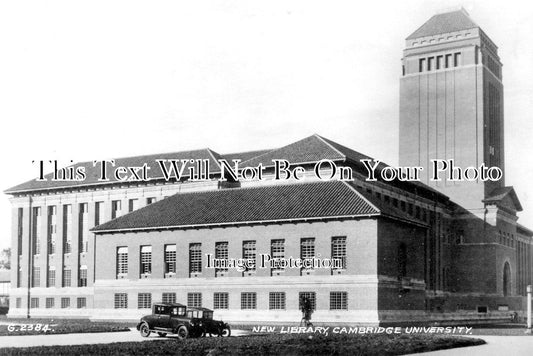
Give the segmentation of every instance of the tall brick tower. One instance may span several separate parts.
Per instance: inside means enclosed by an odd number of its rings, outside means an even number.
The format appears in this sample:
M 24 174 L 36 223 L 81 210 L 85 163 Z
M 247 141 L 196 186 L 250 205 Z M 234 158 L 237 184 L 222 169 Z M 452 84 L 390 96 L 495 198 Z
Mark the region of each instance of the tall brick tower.
M 444 180 L 440 182 L 431 181 L 428 173 L 432 159 L 454 159 L 455 165 L 464 168 L 471 166 L 478 167 L 484 163 L 487 167 L 496 166 L 504 170 L 504 134 L 502 68 L 496 46 L 475 22 L 462 10 L 436 14 L 407 38 L 403 58 L 403 71 L 400 83 L 400 135 L 399 162 L 401 166 L 423 166 L 422 181 L 447 195 L 455 202 L 472 211 L 480 211 L 484 206 L 482 201 L 496 189 L 504 186 L 503 178 L 496 182 L 455 182 Z

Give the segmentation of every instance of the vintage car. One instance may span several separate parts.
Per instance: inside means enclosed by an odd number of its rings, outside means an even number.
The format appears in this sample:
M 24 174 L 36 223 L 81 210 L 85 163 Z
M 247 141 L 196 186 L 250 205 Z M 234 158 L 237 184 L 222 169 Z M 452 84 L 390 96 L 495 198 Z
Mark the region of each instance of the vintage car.
M 157 303 L 152 306 L 152 314 L 143 316 L 137 326 L 137 328 L 143 337 L 148 337 L 152 332 L 156 332 L 159 336 L 164 337 L 168 334 L 175 334 L 180 339 L 204 336 L 208 333 L 212 335 L 225 336 L 230 336 L 230 326 L 220 321 L 213 320 L 213 311 L 205 308 L 193 308 L 189 309 L 184 305 L 177 303 Z
M 196 321 L 191 320 L 191 318 L 187 316 L 187 306 L 177 303 L 157 303 L 152 306 L 152 314 L 150 315 L 143 316 L 137 326 L 137 328 L 143 337 L 148 337 L 151 332 L 157 332 L 159 336 L 164 337 L 168 334 L 176 334 L 181 339 L 198 336 L 202 335 L 202 330 Z
M 207 308 L 203 308 L 188 308 L 187 312 L 187 316 L 194 320 L 195 325 L 200 325 L 202 329 L 202 336 L 206 336 L 208 334 L 211 336 L 227 337 L 231 335 L 231 330 L 230 326 L 222 321 L 214 320 L 213 317 L 213 310 Z

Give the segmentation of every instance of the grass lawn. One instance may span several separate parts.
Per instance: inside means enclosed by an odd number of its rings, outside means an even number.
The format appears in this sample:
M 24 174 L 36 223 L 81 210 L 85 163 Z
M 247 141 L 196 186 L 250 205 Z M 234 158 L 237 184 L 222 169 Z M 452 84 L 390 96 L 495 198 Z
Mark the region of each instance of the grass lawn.
M 207 355 L 348 355 L 394 355 L 485 344 L 483 340 L 469 338 L 434 335 L 390 335 L 376 334 L 354 335 L 331 335 L 327 336 L 319 335 L 289 335 L 272 334 L 264 335 L 223 338 L 210 338 L 188 339 L 183 341 L 167 339 L 132 343 L 118 343 L 94 345 L 60 346 L 24 348 L 8 348 L 2 349 L 2 355 L 74 355 L 94 355 L 109 354 L 132 355 Z
M 113 331 L 129 331 L 129 327 L 134 326 L 133 323 L 99 322 L 92 322 L 86 319 L 35 319 L 2 319 L 3 324 L 0 327 L 0 336 L 29 335 L 55 334 L 78 333 L 115 332 Z

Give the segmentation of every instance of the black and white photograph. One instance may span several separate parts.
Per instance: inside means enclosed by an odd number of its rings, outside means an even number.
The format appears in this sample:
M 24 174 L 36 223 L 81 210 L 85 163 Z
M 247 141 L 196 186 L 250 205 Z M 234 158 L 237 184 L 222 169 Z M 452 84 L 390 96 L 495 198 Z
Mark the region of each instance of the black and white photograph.
M 0 118 L 1 122 L 0 219 L 0 355 L 528 355 L 532 354 L 533 230 L 533 22 L 533 5 L 526 1 L 464 0 L 347 1 L 299 0 L 124 1 L 8 0 L 0 2 Z

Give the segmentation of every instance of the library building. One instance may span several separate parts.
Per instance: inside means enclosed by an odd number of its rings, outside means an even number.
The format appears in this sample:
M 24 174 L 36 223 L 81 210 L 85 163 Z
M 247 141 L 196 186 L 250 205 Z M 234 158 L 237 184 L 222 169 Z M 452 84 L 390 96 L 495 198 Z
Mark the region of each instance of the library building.
M 368 169 L 362 161 L 370 157 L 316 134 L 275 149 L 225 154 L 205 149 L 115 159 L 116 166 L 133 167 L 150 166 L 150 180 L 99 180 L 100 173 L 91 162 L 76 163 L 88 173 L 83 181 L 32 180 L 6 190 L 12 205 L 12 259 L 9 317 L 58 317 L 135 320 L 149 312 L 153 302 L 173 302 L 215 310 L 215 318 L 230 322 L 300 322 L 302 296 L 313 304 L 313 322 L 379 324 L 424 321 L 500 320 L 515 312 L 525 315 L 526 285 L 533 284 L 532 261 L 533 231 L 517 222 L 522 206 L 513 187 L 505 185 L 503 90 L 501 64 L 497 47 L 463 9 L 434 15 L 406 39 L 400 75 L 399 166 L 423 166 L 419 181 L 389 180 L 377 173 L 375 181 L 368 180 Z M 451 160 L 459 167 L 500 167 L 504 177 L 496 181 L 474 181 L 432 180 L 428 173 L 433 159 Z M 157 160 L 208 162 L 210 169 L 204 180 L 192 179 L 187 166 L 180 179 L 167 179 Z M 241 159 L 240 168 L 264 166 L 263 180 L 221 180 L 220 160 Z M 319 179 L 315 166 L 324 159 L 349 172 L 352 179 Z M 287 160 L 293 167 L 300 166 L 303 180 L 275 180 L 275 160 Z M 381 162 L 376 169 L 378 173 L 390 167 Z

